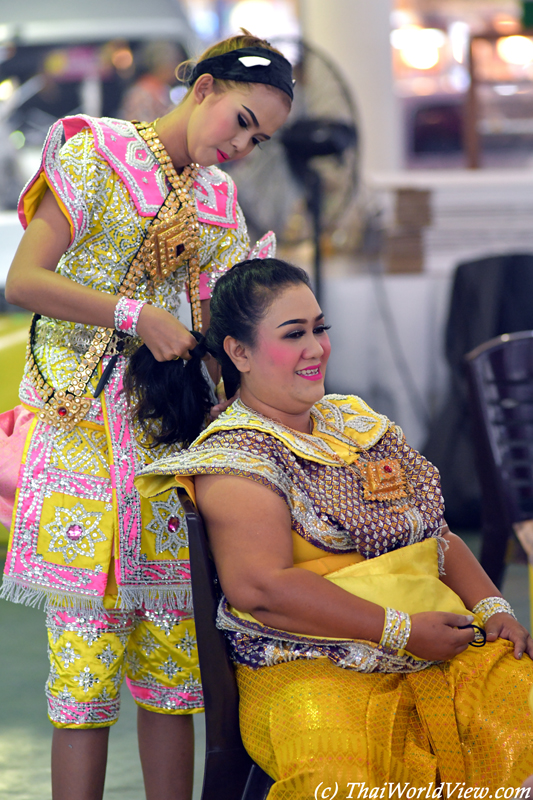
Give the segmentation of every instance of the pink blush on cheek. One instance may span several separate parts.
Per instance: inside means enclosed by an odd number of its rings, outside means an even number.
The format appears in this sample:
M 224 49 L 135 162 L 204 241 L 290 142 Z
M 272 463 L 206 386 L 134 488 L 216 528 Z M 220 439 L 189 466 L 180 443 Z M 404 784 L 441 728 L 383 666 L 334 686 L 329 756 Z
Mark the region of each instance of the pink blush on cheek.
M 263 346 L 265 355 L 270 363 L 282 366 L 290 366 L 296 362 L 299 359 L 295 358 L 295 353 L 292 347 L 277 343 L 265 343 Z

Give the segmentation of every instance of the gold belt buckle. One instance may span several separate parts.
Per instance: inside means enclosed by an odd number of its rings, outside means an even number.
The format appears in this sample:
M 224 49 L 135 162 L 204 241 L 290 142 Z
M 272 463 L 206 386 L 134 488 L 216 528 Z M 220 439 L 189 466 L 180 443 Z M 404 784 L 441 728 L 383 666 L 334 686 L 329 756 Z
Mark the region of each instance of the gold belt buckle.
M 68 392 L 61 390 L 56 390 L 52 396 L 47 402 L 39 413 L 38 418 L 45 423 L 70 431 L 80 422 L 85 418 L 91 407 L 91 399 L 86 397 L 78 397 Z

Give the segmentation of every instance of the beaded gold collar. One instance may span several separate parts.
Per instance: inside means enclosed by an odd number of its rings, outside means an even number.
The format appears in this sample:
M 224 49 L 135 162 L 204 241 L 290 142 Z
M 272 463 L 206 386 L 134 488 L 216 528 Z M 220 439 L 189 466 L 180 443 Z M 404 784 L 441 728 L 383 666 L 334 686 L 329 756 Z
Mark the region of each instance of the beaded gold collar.
M 365 501 L 406 501 L 409 497 L 407 480 L 399 459 L 387 458 L 374 461 L 365 461 L 359 457 L 357 461 L 349 463 L 338 455 L 326 442 L 329 457 L 340 466 L 350 471 L 362 482 Z M 314 446 L 321 445 L 324 440 L 320 439 L 320 431 L 316 437 L 313 432 L 313 415 L 309 415 L 310 429 L 308 433 L 303 432 L 290 428 L 277 420 L 273 420 L 248 407 L 239 399 L 238 401 L 249 414 L 259 420 L 265 428 L 284 429 L 290 438 L 310 443 Z M 334 435 L 344 439 L 342 431 L 330 425 L 326 425 Z M 398 512 L 403 512 L 408 509 L 406 504 L 396 504 L 393 509 Z M 352 445 L 354 451 L 358 451 L 356 447 Z

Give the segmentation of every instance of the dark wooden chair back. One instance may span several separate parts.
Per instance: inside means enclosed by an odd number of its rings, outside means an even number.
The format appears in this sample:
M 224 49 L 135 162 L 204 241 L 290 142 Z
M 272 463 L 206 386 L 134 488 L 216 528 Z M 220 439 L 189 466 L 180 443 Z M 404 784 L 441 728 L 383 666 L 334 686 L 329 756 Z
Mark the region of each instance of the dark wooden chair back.
M 185 512 L 188 531 L 192 590 L 200 668 L 204 697 L 206 725 L 206 755 L 201 800 L 265 800 L 273 781 L 250 757 L 244 748 L 239 727 L 239 698 L 233 665 L 230 659 L 224 635 L 216 626 L 216 617 L 220 596 L 220 590 L 214 564 L 210 556 L 208 542 L 202 518 L 184 490 L 179 490 L 179 497 Z
M 478 469 L 482 490 L 483 512 L 483 537 L 481 563 L 492 579 L 500 586 L 503 577 L 507 542 L 512 530 L 512 523 L 533 518 L 533 330 L 499 336 L 479 346 L 466 355 L 472 413 L 473 434 L 477 457 Z

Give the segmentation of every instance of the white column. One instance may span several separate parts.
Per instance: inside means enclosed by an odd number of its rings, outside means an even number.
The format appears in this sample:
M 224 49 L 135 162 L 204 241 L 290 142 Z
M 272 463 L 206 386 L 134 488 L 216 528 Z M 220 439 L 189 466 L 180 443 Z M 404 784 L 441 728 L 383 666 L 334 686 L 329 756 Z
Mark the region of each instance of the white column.
M 324 50 L 336 63 L 352 91 L 360 117 L 363 176 L 375 172 L 395 170 L 401 168 L 403 159 L 402 135 L 399 104 L 393 90 L 392 63 L 390 41 L 390 15 L 392 8 L 392 0 L 300 0 L 301 17 L 304 37 L 311 43 Z

